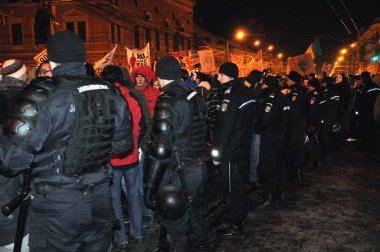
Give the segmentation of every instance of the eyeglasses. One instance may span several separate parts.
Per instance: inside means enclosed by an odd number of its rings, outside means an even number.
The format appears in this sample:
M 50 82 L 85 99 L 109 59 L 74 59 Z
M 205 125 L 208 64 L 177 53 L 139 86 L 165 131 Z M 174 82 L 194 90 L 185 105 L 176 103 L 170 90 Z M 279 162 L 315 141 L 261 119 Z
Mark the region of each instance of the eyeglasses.
M 50 70 L 41 70 L 40 69 L 39 74 L 45 74 L 52 71 Z

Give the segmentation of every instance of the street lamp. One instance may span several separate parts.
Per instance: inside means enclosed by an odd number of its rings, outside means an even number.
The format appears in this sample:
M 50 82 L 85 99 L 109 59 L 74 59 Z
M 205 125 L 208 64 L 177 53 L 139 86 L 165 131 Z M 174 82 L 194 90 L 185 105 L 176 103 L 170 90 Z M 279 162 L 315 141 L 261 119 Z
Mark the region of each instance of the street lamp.
M 340 52 L 340 54 L 345 55 L 347 53 L 347 49 L 345 48 L 343 48 Z
M 268 51 L 272 51 L 274 48 L 274 46 L 273 45 L 269 45 L 267 48 Z
M 258 47 L 261 43 L 260 40 L 255 40 L 254 45 L 254 46 Z

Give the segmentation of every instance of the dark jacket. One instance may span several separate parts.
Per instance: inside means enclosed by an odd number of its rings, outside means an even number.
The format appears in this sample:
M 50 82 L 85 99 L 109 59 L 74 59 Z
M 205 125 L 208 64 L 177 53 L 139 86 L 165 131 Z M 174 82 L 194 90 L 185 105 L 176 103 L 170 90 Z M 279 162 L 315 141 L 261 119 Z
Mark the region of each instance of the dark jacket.
M 255 125 L 255 133 L 263 135 L 268 135 L 280 133 L 284 133 L 285 132 L 287 116 L 290 110 L 289 103 L 284 95 L 280 91 L 276 90 L 271 90 L 269 87 L 264 90 L 262 94 L 262 98 L 259 103 L 257 121 Z
M 34 162 L 33 174 L 49 170 L 53 171 L 56 166 L 53 162 L 39 162 L 55 153 L 60 153 L 64 147 L 59 147 L 54 144 L 64 142 L 72 136 L 76 127 L 75 108 L 73 111 L 74 97 L 71 92 L 57 93 L 53 92 L 45 101 L 40 104 L 40 108 L 39 115 L 34 123 L 33 130 L 25 140 L 25 144 L 33 148 L 36 153 L 33 153 L 24 148 L 17 148 L 13 151 L 11 160 L 7 165 L 11 170 L 18 171 L 23 170 Z M 114 102 L 115 106 L 114 129 L 111 142 L 111 152 L 116 153 L 126 153 L 131 150 L 133 145 L 131 121 L 129 111 L 126 103 L 122 96 L 114 88 Z M 54 77 L 69 76 L 80 79 L 87 78 L 86 70 L 83 64 L 79 63 L 67 63 L 56 67 L 53 71 Z M 38 177 L 34 179 L 34 183 L 45 182 L 49 182 L 58 185 L 62 183 L 76 183 L 77 178 L 69 176 L 58 175 Z M 82 175 L 83 180 L 82 184 L 93 183 L 99 180 L 103 180 L 106 175 L 100 172 Z M 6 144 L 7 138 L 3 141 L 0 141 L 0 159 L 3 160 L 10 146 Z M 100 170 L 104 167 L 94 167 Z
M 252 126 L 254 102 L 248 88 L 237 79 L 235 79 L 221 85 L 224 92 L 221 98 L 221 102 L 217 111 L 215 129 L 215 140 L 213 150 L 219 152 L 217 156 L 213 155 L 213 159 L 218 161 L 219 160 L 229 162 L 238 162 L 250 159 L 249 156 L 251 142 Z

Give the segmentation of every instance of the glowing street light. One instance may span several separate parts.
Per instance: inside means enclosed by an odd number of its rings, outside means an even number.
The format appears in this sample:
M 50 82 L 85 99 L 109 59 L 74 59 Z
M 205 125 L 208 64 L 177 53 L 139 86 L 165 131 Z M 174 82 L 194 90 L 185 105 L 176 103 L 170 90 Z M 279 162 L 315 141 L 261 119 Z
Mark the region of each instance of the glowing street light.
M 282 58 L 283 56 L 282 52 L 281 54 L 280 52 L 277 56 L 278 58 Z
M 255 47 L 256 45 L 256 47 L 260 45 L 261 42 L 259 40 L 255 40 L 254 45 Z
M 338 61 L 343 61 L 344 60 L 344 56 L 343 58 L 342 56 L 338 58 Z
M 269 45 L 267 49 L 268 51 L 272 51 L 274 48 L 274 46 L 273 45 Z
M 356 43 L 352 43 L 350 46 L 351 48 L 355 48 L 356 47 Z
M 343 55 L 347 53 L 347 49 L 345 48 L 344 48 L 339 52 Z
M 240 40 L 244 39 L 244 38 L 246 35 L 244 31 L 240 30 L 238 31 L 237 31 L 236 35 L 236 39 Z

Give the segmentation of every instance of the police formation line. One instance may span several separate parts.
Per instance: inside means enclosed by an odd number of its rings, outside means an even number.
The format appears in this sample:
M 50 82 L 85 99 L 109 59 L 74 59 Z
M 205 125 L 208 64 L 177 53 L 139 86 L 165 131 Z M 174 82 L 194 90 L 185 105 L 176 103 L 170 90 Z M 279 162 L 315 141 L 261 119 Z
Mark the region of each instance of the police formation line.
M 379 88 L 373 84 L 368 73 L 363 73 L 360 78 L 354 77 L 358 84 L 352 89 L 344 76 L 316 78 L 310 73 L 307 81 L 295 71 L 285 76 L 272 76 L 266 71 L 252 71 L 244 80 L 238 77 L 238 67 L 230 61 L 221 65 L 217 75 L 212 77 L 200 72 L 190 74 L 180 69 L 178 61 L 170 56 L 163 57 L 157 62 L 155 82 L 149 66 L 136 67 L 129 76 L 127 68 L 111 65 L 104 68 L 99 78 L 95 78 L 93 69 L 86 63 L 86 49 L 79 37 L 72 32 L 62 31 L 51 37 L 47 44 L 48 61 L 38 67 L 35 78 L 27 85 L 25 81 L 26 66 L 18 60 L 9 60 L 4 63 L 1 85 L 1 119 L 2 130 L 0 146 L 0 196 L 2 208 L 0 238 L 0 251 L 124 251 L 144 241 L 144 225 L 156 217 L 161 227 L 160 249 L 171 251 L 209 251 L 208 232 L 201 212 L 202 198 L 207 178 L 219 170 L 224 198 L 227 208 L 224 216 L 225 226 L 221 235 L 230 238 L 244 238 L 244 220 L 248 210 L 247 186 L 263 185 L 265 193 L 261 207 L 271 207 L 283 199 L 287 180 L 299 180 L 305 167 L 318 167 L 322 158 L 330 159 L 334 157 L 334 132 L 343 129 L 349 139 L 360 140 L 366 148 L 371 146 L 376 129 L 373 109 Z M 121 197 L 123 189 L 126 196 L 130 221 L 129 237 L 126 228 Z

